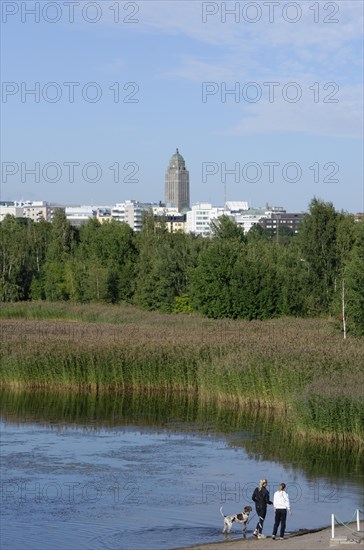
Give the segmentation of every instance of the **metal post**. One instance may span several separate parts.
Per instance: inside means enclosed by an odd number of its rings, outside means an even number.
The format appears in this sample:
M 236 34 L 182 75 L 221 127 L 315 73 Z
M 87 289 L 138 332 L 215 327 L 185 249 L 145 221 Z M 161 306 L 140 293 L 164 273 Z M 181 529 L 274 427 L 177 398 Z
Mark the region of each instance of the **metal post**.
M 334 539 L 335 537 L 334 533 L 335 521 L 335 516 L 333 513 L 331 516 L 331 528 L 332 526 L 331 533 L 331 538 Z
M 357 531 L 360 531 L 360 522 L 359 513 L 359 509 L 356 510 L 357 522 Z

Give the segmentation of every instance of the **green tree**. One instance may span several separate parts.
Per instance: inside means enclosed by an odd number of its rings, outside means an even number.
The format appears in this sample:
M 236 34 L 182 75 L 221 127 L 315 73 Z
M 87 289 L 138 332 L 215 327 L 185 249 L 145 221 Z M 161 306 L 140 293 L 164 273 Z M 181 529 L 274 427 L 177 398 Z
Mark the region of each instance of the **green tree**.
M 30 295 L 32 299 L 45 299 L 44 280 L 44 271 L 43 267 L 45 262 L 48 248 L 51 237 L 51 224 L 44 220 L 36 223 L 32 222 L 28 224 L 28 237 L 30 249 L 33 261 L 33 275 L 31 283 Z
M 250 241 L 248 244 L 245 271 L 246 269 L 245 311 L 243 317 L 250 319 L 265 319 L 277 316 L 279 312 L 279 300 L 281 289 L 281 281 L 279 281 L 277 269 L 277 258 L 281 251 L 281 247 L 277 247 L 276 242 L 268 241 L 262 239 L 256 242 Z
M 279 287 L 279 296 L 277 308 L 277 314 L 287 316 L 306 316 L 306 309 L 307 295 L 309 294 L 308 285 L 308 264 L 302 257 L 302 253 L 296 239 L 294 238 L 284 246 L 279 245 L 276 260 L 277 279 L 276 283 Z
M 254 242 L 262 240 L 267 241 L 271 236 L 270 231 L 266 229 L 263 229 L 261 225 L 259 223 L 255 224 L 254 224 L 248 232 L 246 236 L 247 242 L 249 243 L 253 241 Z
M 175 305 L 175 298 L 186 292 L 190 250 L 192 249 L 193 237 L 180 233 L 171 234 L 162 222 L 155 223 L 152 214 L 144 217 L 143 228 L 137 238 L 139 254 L 137 268 L 135 303 L 149 310 L 159 309 L 170 313 Z
M 238 294 L 241 290 L 239 282 L 241 275 L 241 271 L 236 267 L 239 257 L 243 252 L 243 243 L 238 244 L 235 239 L 213 239 L 200 255 L 199 262 L 196 268 L 191 271 L 189 287 L 192 305 L 194 309 L 212 318 L 239 317 L 239 307 Z
M 228 216 L 224 215 L 216 219 L 211 222 L 211 227 L 214 238 L 225 240 L 230 239 L 235 239 L 240 242 L 245 242 L 244 229 Z
M 137 252 L 134 233 L 128 224 L 114 221 L 109 222 L 101 225 L 100 241 L 101 251 L 100 249 L 101 264 L 108 268 L 107 283 L 107 301 L 114 303 L 122 301 L 131 301 L 134 291 L 136 271 Z
M 185 293 L 175 297 L 175 303 L 173 309 L 173 313 L 192 313 L 193 311 L 188 294 L 185 294 Z
M 88 300 L 98 300 L 102 299 L 114 303 L 122 301 L 131 301 L 134 290 L 135 268 L 137 254 L 134 235 L 132 230 L 127 224 L 114 221 L 101 224 L 96 220 L 90 220 L 80 230 L 80 247 L 78 256 L 83 267 L 86 279 L 90 278 L 84 297 Z
M 47 261 L 55 261 L 62 262 L 67 259 L 72 252 L 76 242 L 76 231 L 70 224 L 66 217 L 65 213 L 61 210 L 56 210 L 53 221 L 50 228 L 50 240 L 46 257 Z
M 190 292 L 193 308 L 210 317 L 217 318 L 226 317 L 252 319 L 265 319 L 277 315 L 278 309 L 280 288 L 276 268 L 276 245 L 259 232 L 245 238 L 240 232 L 230 231 L 232 227 L 229 219 L 221 235 L 217 232 L 206 248 L 201 253 L 197 267 L 193 269 L 190 279 Z
M 29 299 L 31 282 L 33 274 L 32 265 L 32 258 L 30 250 L 27 228 L 28 223 L 33 223 L 28 220 L 7 215 L 0 225 L 1 253 L 1 276 L 0 285 L 1 299 L 3 302 Z
M 356 223 L 355 232 L 355 242 L 350 254 L 350 257 L 347 266 L 347 283 L 348 305 L 348 316 L 354 323 L 356 333 L 361 336 L 364 336 L 364 220 L 359 223 Z
M 45 262 L 39 278 L 43 283 L 43 292 L 47 300 L 69 300 L 71 292 L 68 286 L 68 281 L 66 265 L 68 261 L 72 256 L 76 248 L 77 242 L 77 231 L 71 226 L 66 217 L 64 212 L 60 210 L 56 210 L 53 221 L 50 228 L 50 239 L 45 258 Z
M 300 231 L 298 236 L 302 254 L 302 259 L 307 262 L 308 282 L 308 308 L 313 314 L 328 313 L 333 298 L 335 287 L 335 280 L 337 279 L 339 271 L 339 262 L 337 252 L 337 235 L 338 215 L 334 208 L 332 203 L 326 203 L 316 198 L 311 201 L 309 208 L 309 213 L 305 215 L 300 227 Z
M 337 235 L 337 246 L 338 268 L 338 278 L 335 282 L 335 298 L 333 302 L 332 308 L 334 316 L 338 316 L 338 312 L 341 312 L 339 316 L 341 317 L 344 340 L 347 334 L 347 310 L 346 306 L 347 302 L 347 264 L 349 260 L 350 254 L 355 242 L 355 229 L 354 216 L 343 213 L 338 214 Z

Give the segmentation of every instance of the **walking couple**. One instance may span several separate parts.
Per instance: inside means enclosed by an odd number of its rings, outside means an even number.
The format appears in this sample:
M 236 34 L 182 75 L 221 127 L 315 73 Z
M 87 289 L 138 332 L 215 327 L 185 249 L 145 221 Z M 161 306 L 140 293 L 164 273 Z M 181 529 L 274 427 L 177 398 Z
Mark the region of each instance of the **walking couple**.
M 280 525 L 280 539 L 284 539 L 287 511 L 291 514 L 289 498 L 287 493 L 285 490 L 286 486 L 285 483 L 281 483 L 278 490 L 274 494 L 273 503 L 270 499 L 269 492 L 266 487 L 268 482 L 265 478 L 259 482 L 259 486 L 255 488 L 251 499 L 255 502 L 256 511 L 258 518 L 258 522 L 254 531 L 253 535 L 259 539 L 266 538 L 262 533 L 264 521 L 267 510 L 267 505 L 274 505 L 275 513 L 275 521 L 273 529 L 272 539 L 275 540 L 279 525 Z

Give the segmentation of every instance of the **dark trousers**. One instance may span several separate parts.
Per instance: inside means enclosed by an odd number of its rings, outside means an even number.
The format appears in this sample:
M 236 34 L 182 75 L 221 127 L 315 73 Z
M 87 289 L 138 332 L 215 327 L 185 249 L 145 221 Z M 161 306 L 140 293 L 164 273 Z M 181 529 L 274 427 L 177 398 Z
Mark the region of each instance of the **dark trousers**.
M 266 506 L 265 508 L 256 507 L 256 511 L 258 518 L 258 522 L 256 526 L 257 531 L 261 534 L 262 532 L 264 521 L 266 514 L 267 510 Z
M 277 532 L 279 524 L 280 524 L 280 537 L 284 537 L 285 530 L 286 524 L 287 510 L 285 509 L 276 509 L 275 514 L 275 521 L 273 529 L 273 535 L 275 536 Z

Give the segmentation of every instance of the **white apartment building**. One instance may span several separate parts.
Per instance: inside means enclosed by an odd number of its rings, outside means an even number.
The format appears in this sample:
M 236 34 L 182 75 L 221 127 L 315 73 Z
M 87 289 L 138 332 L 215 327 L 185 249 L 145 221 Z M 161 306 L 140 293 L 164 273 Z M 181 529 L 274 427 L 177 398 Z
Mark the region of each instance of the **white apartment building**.
M 251 209 L 245 213 L 240 213 L 235 215 L 234 218 L 235 222 L 244 229 L 244 234 L 247 234 L 254 225 L 258 224 L 262 218 L 266 216 L 265 210 L 257 208 L 255 209 Z
M 89 205 L 76 205 L 72 206 L 65 206 L 65 213 L 66 217 L 70 224 L 76 227 L 79 227 L 83 225 L 90 219 L 96 217 L 96 208 Z
M 212 234 L 211 227 L 211 222 L 217 219 L 223 215 L 228 215 L 232 220 L 238 221 L 239 216 L 249 211 L 249 206 L 247 201 L 226 201 L 225 208 L 221 207 L 214 207 L 209 203 L 200 203 L 193 205 L 191 211 L 187 212 L 186 228 L 186 232 L 192 232 L 198 235 L 208 236 Z
M 111 208 L 111 219 L 116 221 L 123 222 L 127 223 L 135 232 L 141 231 L 142 227 L 143 212 L 153 212 L 153 208 L 159 207 L 156 203 L 140 203 L 134 200 L 128 200 L 124 202 L 117 204 Z
M 16 217 L 23 217 L 23 209 L 22 207 L 17 205 L 17 203 L 12 203 L 14 204 L 1 204 L 0 207 L 0 222 L 3 221 L 6 216 L 9 215 Z
M 267 204 L 265 208 L 251 208 L 244 212 L 239 212 L 234 215 L 234 219 L 238 225 L 242 226 L 246 235 L 253 226 L 259 224 L 263 219 L 270 218 L 278 213 L 282 213 L 286 211 L 281 207 L 271 207 Z
M 224 207 L 216 207 L 209 203 L 198 203 L 192 206 L 191 210 L 184 214 L 180 213 L 176 207 L 168 207 L 159 203 L 143 203 L 133 200 L 127 200 L 114 206 L 101 206 L 79 205 L 62 206 L 44 201 L 35 201 L 17 202 L 5 201 L 0 204 L 0 223 L 8 213 L 15 217 L 32 219 L 36 222 L 44 219 L 49 222 L 53 221 L 55 211 L 59 209 L 64 210 L 68 221 L 74 226 L 79 227 L 86 223 L 89 219 L 97 219 L 101 223 L 113 220 L 127 223 L 136 233 L 142 230 L 143 213 L 148 212 L 154 215 L 154 219 L 162 218 L 169 232 L 183 231 L 209 237 L 212 233 L 211 222 L 224 215 L 228 216 L 244 229 L 246 235 L 254 225 L 259 224 L 265 229 L 278 232 L 281 227 L 289 227 L 296 234 L 304 214 L 287 214 L 283 207 L 267 205 L 263 208 L 249 208 L 248 202 L 242 201 L 227 201 Z M 359 214 L 356 219 L 361 219 Z
M 93 218 L 97 219 L 100 223 L 104 223 L 106 221 L 110 221 L 111 217 L 111 206 L 102 206 L 80 205 L 65 206 L 65 211 L 66 217 L 70 224 L 76 227 L 79 227 L 85 224 L 88 220 Z
M 249 210 L 249 206 L 248 202 L 244 201 L 227 201 L 225 205 L 225 209 L 231 213 L 232 215 L 240 213 Z
M 34 222 L 38 222 L 42 220 L 49 222 L 53 222 L 54 215 L 57 210 L 65 210 L 64 206 L 59 205 L 55 203 L 49 203 L 45 201 L 34 201 L 30 202 L 28 201 L 23 204 L 23 217 L 32 219 Z
M 219 207 L 214 207 L 209 203 L 199 203 L 192 206 L 192 210 L 187 213 L 186 228 L 186 232 L 192 232 L 198 235 L 208 236 L 212 234 L 211 227 L 211 222 L 223 215 L 228 216 L 244 229 L 246 235 L 254 225 L 258 224 L 263 220 L 267 218 L 275 218 L 279 216 L 284 217 L 285 210 L 281 207 L 271 207 L 267 204 L 265 208 L 249 208 L 248 202 L 242 201 L 226 201 L 225 208 Z
M 52 223 L 56 210 L 64 210 L 63 206 L 53 203 L 49 203 L 45 201 L 24 201 L 26 202 L 19 201 L 12 204 L 4 204 L 0 205 L 0 221 L 2 221 L 7 214 L 9 214 L 19 218 L 27 218 L 37 222 L 44 220 Z
M 211 222 L 217 219 L 224 214 L 230 215 L 230 212 L 221 207 L 214 207 L 209 203 L 200 203 L 193 205 L 191 210 L 186 213 L 186 233 L 194 232 L 197 235 L 207 236 L 211 235 Z

